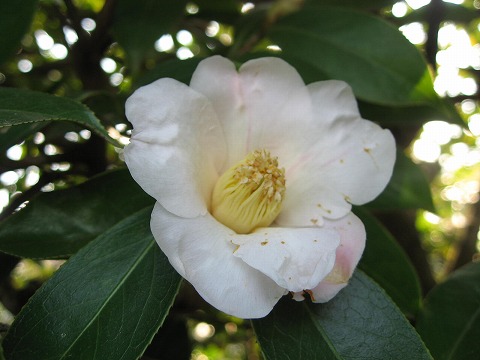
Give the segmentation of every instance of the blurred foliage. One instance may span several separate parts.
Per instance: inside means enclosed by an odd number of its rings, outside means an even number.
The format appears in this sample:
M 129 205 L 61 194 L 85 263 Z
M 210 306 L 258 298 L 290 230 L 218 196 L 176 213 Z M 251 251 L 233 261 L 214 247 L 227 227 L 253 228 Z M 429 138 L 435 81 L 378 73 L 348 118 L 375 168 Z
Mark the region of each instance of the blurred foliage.
M 450 359 L 476 359 L 479 342 L 473 327 L 460 340 L 461 348 L 440 336 L 431 336 L 433 330 L 448 328 L 447 321 L 461 331 L 469 319 L 478 324 L 478 262 L 453 272 L 478 256 L 478 235 L 480 220 L 480 113 L 479 109 L 480 33 L 480 1 L 466 0 L 457 4 L 440 0 L 422 1 L 388 1 L 280 0 L 276 1 L 202 0 L 193 1 L 163 0 L 31 0 L 25 1 L 5 0 L 0 2 L 0 148 L 0 287 L 0 336 L 8 359 L 41 359 L 36 352 L 43 348 L 61 355 L 80 348 L 91 359 L 93 339 L 105 341 L 98 354 L 124 350 L 128 359 L 267 359 L 294 358 L 299 350 L 308 353 L 308 359 L 347 358 L 352 353 L 342 343 L 340 326 L 328 317 L 338 308 L 349 315 L 348 302 L 368 313 L 373 324 L 378 320 L 364 299 L 374 296 L 408 343 L 395 343 L 411 353 L 396 352 L 397 358 L 430 358 L 405 316 L 414 324 L 419 318 L 419 331 L 435 358 L 451 353 Z M 353 87 L 363 115 L 393 130 L 400 153 L 392 182 L 384 193 L 366 208 L 356 210 L 372 238 L 363 258 L 353 283 L 338 302 L 316 307 L 279 304 L 271 317 L 253 323 L 229 317 L 211 308 L 174 273 L 148 234 L 146 211 L 154 202 L 137 187 L 124 168 L 122 145 L 128 143 L 130 126 L 124 115 L 124 102 L 133 90 L 160 77 L 172 77 L 187 84 L 200 59 L 216 54 L 227 56 L 238 63 L 260 56 L 280 56 L 296 67 L 306 83 L 333 78 L 347 80 Z M 128 315 L 127 331 L 139 346 L 125 346 L 125 338 L 108 343 L 121 308 Z M 41 313 L 43 306 L 63 306 L 63 318 Z M 287 331 L 304 325 L 314 332 L 291 339 Z M 115 254 L 110 250 L 117 240 L 137 250 Z M 156 288 L 163 300 L 140 295 L 146 288 Z M 106 274 L 104 293 L 99 295 L 94 281 Z M 145 269 L 167 279 L 156 282 L 142 275 Z M 25 335 L 33 324 L 42 328 L 39 338 Z M 380 342 L 363 353 L 369 356 L 383 349 Z M 66 336 L 67 320 L 81 318 Z M 112 261 L 117 267 L 94 267 L 104 261 Z M 442 316 L 453 308 L 459 310 L 447 320 Z M 62 262 L 54 259 L 73 257 L 55 273 Z M 369 333 L 373 344 L 383 334 Z M 144 308 L 150 309 L 146 320 L 140 316 Z M 85 299 L 96 301 L 95 306 L 81 303 Z M 85 306 L 81 315 L 72 305 Z M 363 295 L 357 298 L 350 293 L 356 289 Z M 5 335 L 14 316 L 18 319 Z M 156 258 L 157 268 L 146 260 Z M 347 317 L 343 326 L 353 329 Z M 423 296 L 432 289 L 423 306 Z M 440 331 L 446 338 L 456 335 Z

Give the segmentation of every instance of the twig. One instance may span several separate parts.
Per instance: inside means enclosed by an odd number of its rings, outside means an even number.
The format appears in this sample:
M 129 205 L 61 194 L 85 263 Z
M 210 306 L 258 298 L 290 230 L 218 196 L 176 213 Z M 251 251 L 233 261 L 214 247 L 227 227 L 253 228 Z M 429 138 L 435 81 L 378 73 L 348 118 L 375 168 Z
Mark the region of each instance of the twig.
M 458 268 L 472 261 L 475 253 L 477 253 L 477 247 L 478 236 L 480 225 L 480 200 L 472 206 L 471 221 L 465 232 L 463 237 L 459 240 L 457 248 L 457 257 L 451 267 L 453 270 Z
M 60 174 L 50 173 L 47 172 L 42 175 L 37 183 L 27 190 L 17 196 L 12 198 L 8 206 L 6 206 L 0 214 L 0 221 L 2 221 L 12 214 L 16 210 L 24 203 L 29 200 L 35 195 L 40 192 L 45 185 L 58 178 Z M 64 173 L 61 174 L 63 177 Z
M 116 3 L 116 0 L 106 0 L 103 7 L 99 13 L 96 20 L 96 27 L 92 35 L 92 42 L 96 44 L 100 47 L 99 50 L 103 53 L 105 49 L 106 44 L 109 38 L 109 31 L 111 24 L 113 20 L 113 16 Z
M 77 9 L 73 3 L 72 0 L 64 0 L 64 2 L 66 6 L 68 19 L 69 19 L 72 27 L 76 32 L 79 38 L 79 41 L 85 40 L 89 38 L 89 34 L 85 31 L 81 25 L 81 16 L 79 16 Z
M 428 62 L 436 69 L 436 57 L 438 50 L 438 34 L 441 22 L 444 17 L 445 9 L 445 3 L 441 0 L 432 0 L 430 4 L 428 5 L 429 7 L 427 14 L 428 29 L 427 36 L 427 41 L 425 45 L 426 57 Z

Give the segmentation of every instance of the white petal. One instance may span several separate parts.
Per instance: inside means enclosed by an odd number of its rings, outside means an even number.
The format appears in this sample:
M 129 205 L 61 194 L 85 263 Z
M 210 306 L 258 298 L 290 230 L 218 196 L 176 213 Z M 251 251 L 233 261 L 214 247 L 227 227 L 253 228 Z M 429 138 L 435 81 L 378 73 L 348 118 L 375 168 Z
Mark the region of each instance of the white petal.
M 324 303 L 329 301 L 335 297 L 340 291 L 348 285 L 348 282 L 338 283 L 332 283 L 324 280 L 315 288 L 310 292 L 310 297 L 312 302 L 317 303 Z
M 395 159 L 395 142 L 392 134 L 372 122 L 362 119 L 358 112 L 356 102 L 350 87 L 341 81 L 314 82 L 308 86 L 315 109 L 311 130 L 311 135 L 307 141 L 309 149 L 298 157 L 293 165 L 286 169 L 287 189 L 284 209 L 276 221 L 283 226 L 304 226 L 310 224 L 313 218 L 321 226 L 322 218 L 338 219 L 346 215 L 351 209 L 351 204 L 359 205 L 372 200 L 383 191 L 391 176 Z
M 126 107 L 127 117 L 134 127 L 131 142 L 125 149 L 125 160 L 133 177 L 142 187 L 149 194 L 162 204 L 166 209 L 180 216 L 191 217 L 206 213 L 210 201 L 212 189 L 218 177 L 218 172 L 225 160 L 226 147 L 222 131 L 214 110 L 205 97 L 179 82 L 165 78 L 139 89 L 127 100 Z M 179 193 L 183 199 L 179 201 Z
M 242 259 L 251 266 L 259 270 L 271 278 L 280 286 L 294 292 L 315 287 L 331 270 L 335 261 L 335 251 L 339 243 L 339 237 L 336 231 L 332 230 L 316 228 L 271 228 L 260 228 L 251 234 L 234 237 L 233 242 L 239 246 L 234 255 Z
M 336 259 L 334 267 L 330 275 L 317 286 L 311 290 L 312 301 L 321 303 L 326 302 L 333 298 L 338 292 L 346 286 L 356 267 L 360 259 L 365 247 L 365 243 L 366 235 L 364 226 L 360 219 L 351 213 L 341 219 L 337 220 L 326 220 L 325 227 L 336 230 L 340 235 L 340 244 L 336 251 Z
M 157 203 L 152 214 L 151 227 L 155 238 L 160 247 L 176 270 L 195 287 L 199 294 L 209 303 L 218 309 L 228 314 L 243 318 L 257 318 L 266 316 L 280 298 L 287 292 L 269 278 L 233 255 L 236 247 L 230 240 L 239 235 L 216 221 L 210 214 L 188 219 L 178 217 L 168 212 Z
M 227 167 L 243 159 L 246 154 L 254 150 L 264 148 L 270 151 L 273 156 L 278 156 L 281 165 L 286 166 L 296 154 L 302 151 L 305 144 L 304 137 L 310 120 L 312 104 L 308 91 L 303 81 L 295 69 L 281 59 L 275 58 L 264 58 L 247 61 L 237 72 L 233 63 L 223 57 L 215 56 L 202 61 L 193 75 L 190 86 L 208 97 L 213 104 L 224 129 L 228 147 L 228 156 Z

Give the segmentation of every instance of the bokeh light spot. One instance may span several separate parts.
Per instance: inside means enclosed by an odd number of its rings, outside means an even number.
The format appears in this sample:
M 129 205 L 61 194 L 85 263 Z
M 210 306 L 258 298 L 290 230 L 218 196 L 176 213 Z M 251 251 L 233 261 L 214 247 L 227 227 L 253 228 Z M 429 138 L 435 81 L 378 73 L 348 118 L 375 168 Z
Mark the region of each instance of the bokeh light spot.
M 174 47 L 174 41 L 171 35 L 170 34 L 166 34 L 162 36 L 155 42 L 154 46 L 157 52 L 166 52 L 172 50 Z
M 31 61 L 26 59 L 21 59 L 23 60 L 18 61 L 17 66 L 20 72 L 21 71 L 23 73 L 27 73 L 31 71 L 33 69 L 33 65 Z

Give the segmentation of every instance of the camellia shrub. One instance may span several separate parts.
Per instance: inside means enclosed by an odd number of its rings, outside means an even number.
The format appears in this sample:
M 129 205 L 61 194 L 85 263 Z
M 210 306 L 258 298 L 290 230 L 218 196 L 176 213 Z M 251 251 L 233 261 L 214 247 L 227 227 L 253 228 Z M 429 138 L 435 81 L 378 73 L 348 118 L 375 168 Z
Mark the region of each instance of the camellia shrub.
M 3 0 L 0 5 L 0 129 L 2 200 L 0 235 L 0 360 L 121 359 L 476 359 L 480 358 L 480 264 L 473 261 L 436 283 L 415 227 L 415 212 L 421 209 L 436 212 L 428 178 L 406 151 L 424 123 L 438 119 L 466 129 L 464 119 L 452 100 L 438 95 L 434 89 L 435 30 L 451 13 L 471 21 L 474 8 L 435 1 L 418 12 L 404 5 L 412 21 L 428 21 L 431 27 L 425 49 L 414 46 L 398 31 L 399 20 L 392 16 L 393 0 L 348 1 L 308 0 L 249 1 L 113 0 Z

